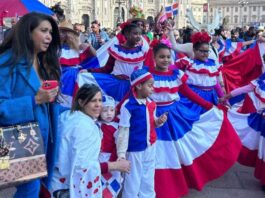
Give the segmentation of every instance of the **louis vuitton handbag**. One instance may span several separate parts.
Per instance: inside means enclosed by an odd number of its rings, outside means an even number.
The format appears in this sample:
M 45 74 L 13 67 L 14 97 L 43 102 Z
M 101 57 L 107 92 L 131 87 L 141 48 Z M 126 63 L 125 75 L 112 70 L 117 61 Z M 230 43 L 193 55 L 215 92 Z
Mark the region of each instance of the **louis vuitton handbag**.
M 0 127 L 0 189 L 5 187 L 12 186 L 34 179 L 46 176 L 47 174 L 46 159 L 45 157 L 43 141 L 38 124 L 36 123 L 29 123 L 25 124 L 7 127 Z

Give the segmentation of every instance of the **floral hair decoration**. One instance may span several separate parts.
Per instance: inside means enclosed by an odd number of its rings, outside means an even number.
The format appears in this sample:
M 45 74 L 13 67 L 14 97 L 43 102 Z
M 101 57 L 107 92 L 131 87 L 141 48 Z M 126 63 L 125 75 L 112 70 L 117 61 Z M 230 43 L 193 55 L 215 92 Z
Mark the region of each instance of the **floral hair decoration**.
M 120 27 L 122 30 L 127 26 L 131 24 L 131 22 L 127 21 L 123 23 L 120 25 Z
M 151 42 L 150 47 L 154 48 L 156 46 L 160 43 L 164 44 L 170 48 L 172 48 L 172 44 L 171 43 L 168 39 L 162 38 L 161 40 L 155 39 Z
M 169 39 L 162 38 L 160 41 L 160 43 L 162 43 L 166 45 L 170 48 L 172 48 L 172 45 Z
M 193 44 L 200 43 L 209 43 L 211 39 L 211 38 L 208 34 L 207 32 L 198 32 L 194 33 L 191 37 L 191 40 Z

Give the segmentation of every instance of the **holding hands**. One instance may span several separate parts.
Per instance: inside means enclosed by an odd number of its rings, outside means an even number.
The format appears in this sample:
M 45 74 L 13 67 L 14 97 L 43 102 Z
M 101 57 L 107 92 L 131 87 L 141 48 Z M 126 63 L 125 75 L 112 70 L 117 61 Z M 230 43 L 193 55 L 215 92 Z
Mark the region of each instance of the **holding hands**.
M 227 104 L 227 100 L 231 98 L 231 94 L 229 93 L 227 94 L 226 94 L 221 98 L 219 98 L 219 103 L 222 104 L 226 105 Z
M 130 161 L 127 160 L 123 158 L 118 159 L 117 161 L 113 162 L 108 162 L 108 166 L 110 171 L 115 170 L 122 172 L 129 173 L 130 171 Z

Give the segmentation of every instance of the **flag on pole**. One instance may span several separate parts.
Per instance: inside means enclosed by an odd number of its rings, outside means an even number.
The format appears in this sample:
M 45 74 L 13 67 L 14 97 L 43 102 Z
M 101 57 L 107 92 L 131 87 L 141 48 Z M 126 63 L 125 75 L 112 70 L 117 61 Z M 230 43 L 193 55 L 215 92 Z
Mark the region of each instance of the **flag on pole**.
M 204 3 L 203 6 L 203 12 L 208 12 L 208 6 L 209 8 L 208 3 Z
M 177 3 L 175 3 L 169 6 L 166 6 L 165 9 L 166 14 L 167 18 L 169 18 L 177 15 L 178 14 L 178 10 L 179 4 Z

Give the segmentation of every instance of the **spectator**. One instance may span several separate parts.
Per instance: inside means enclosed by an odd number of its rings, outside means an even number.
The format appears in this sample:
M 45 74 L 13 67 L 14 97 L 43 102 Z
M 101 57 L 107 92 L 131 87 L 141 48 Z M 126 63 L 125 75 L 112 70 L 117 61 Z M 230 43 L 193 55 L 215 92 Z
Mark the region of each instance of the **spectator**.
M 82 30 L 82 24 L 76 23 L 73 25 L 74 32 L 75 30 L 79 35 L 79 42 L 81 43 L 85 43 L 86 37 Z
M 151 33 L 150 24 L 148 23 L 146 23 L 144 27 L 144 31 L 147 37 L 149 38 L 150 42 L 152 41 L 154 36 L 152 32 Z
M 101 112 L 102 106 L 102 95 L 100 90 L 95 84 L 86 84 L 81 87 L 77 93 L 71 110 L 66 111 L 60 115 L 59 122 L 60 139 L 59 142 L 60 147 L 52 181 L 52 192 L 55 197 L 69 197 L 74 198 L 87 197 L 100 198 L 102 197 L 101 176 L 99 157 L 101 142 L 100 128 L 95 123 Z
M 103 45 L 109 40 L 109 38 L 108 34 L 104 31 L 100 29 L 100 23 L 96 20 L 92 22 L 91 25 L 92 32 L 90 34 L 87 41 L 97 50 L 98 49 Z
M 38 122 L 43 139 L 45 149 L 46 153 L 48 149 L 54 151 L 54 147 L 56 139 L 53 135 L 57 133 L 56 129 L 57 125 L 58 110 L 59 106 L 56 102 L 52 102 L 58 94 L 58 87 L 48 90 L 41 89 L 41 85 L 44 80 L 60 80 L 60 69 L 58 55 L 60 44 L 59 32 L 56 22 L 50 16 L 32 12 L 22 17 L 14 27 L 0 47 L 0 126 L 14 125 L 33 121 Z M 17 190 L 14 198 L 38 198 L 40 189 L 40 178 L 17 186 Z M 47 163 L 49 168 L 53 166 L 52 157 L 49 154 Z M 52 136 L 54 144 L 49 143 Z M 50 184 L 49 181 L 45 184 Z

